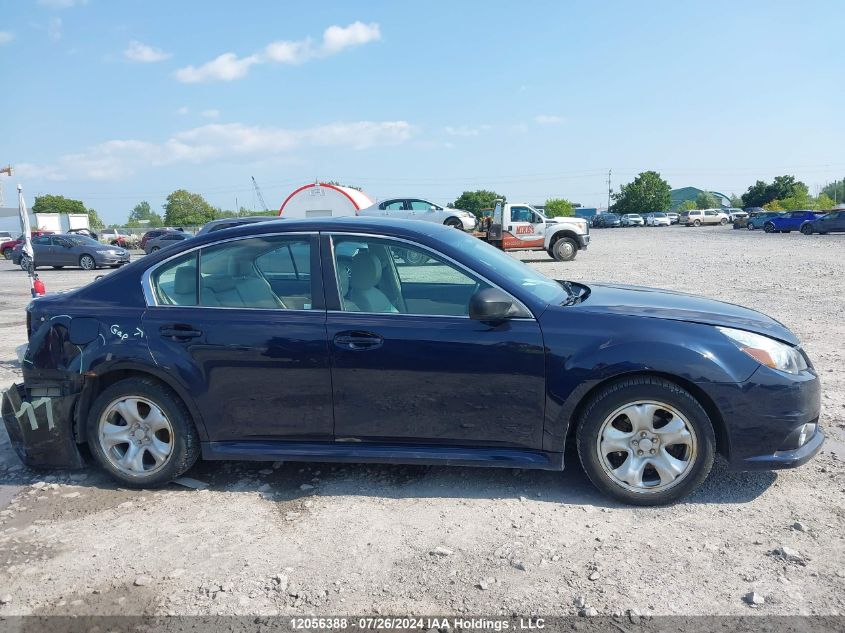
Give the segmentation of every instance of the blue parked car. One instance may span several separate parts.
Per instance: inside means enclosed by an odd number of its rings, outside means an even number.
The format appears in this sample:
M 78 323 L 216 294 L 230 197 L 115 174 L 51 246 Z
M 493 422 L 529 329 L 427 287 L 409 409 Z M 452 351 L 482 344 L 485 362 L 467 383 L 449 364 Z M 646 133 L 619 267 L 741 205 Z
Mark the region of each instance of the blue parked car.
M 589 284 L 552 280 L 475 237 L 440 224 L 352 217 L 249 224 L 198 236 L 149 255 L 78 290 L 34 300 L 27 308 L 28 345 L 22 363 L 24 381 L 4 393 L 1 413 L 15 451 L 29 467 L 81 467 L 81 444 L 122 486 L 161 487 L 190 468 L 198 458 L 217 459 L 440 464 L 562 470 L 566 448 L 572 445 L 592 483 L 609 496 L 636 505 L 666 504 L 688 495 L 707 477 L 717 451 L 737 470 L 792 468 L 810 460 L 821 448 L 819 379 L 795 335 L 778 321 L 751 309 L 685 294 L 616 284 Z
M 763 224 L 763 228 L 766 233 L 788 233 L 794 230 L 800 230 L 801 226 L 806 222 L 816 220 L 821 214 L 817 212 L 806 210 L 797 210 L 783 213 L 777 217 L 767 219 Z
M 835 232 L 845 232 L 845 210 L 828 212 L 814 220 L 808 220 L 803 223 L 800 228 L 802 234 L 809 235 L 814 233 L 825 234 Z
M 753 230 L 762 229 L 767 221 L 782 216 L 784 212 L 768 211 L 755 211 L 749 213 L 749 216 L 746 221 L 746 228 L 749 230 Z

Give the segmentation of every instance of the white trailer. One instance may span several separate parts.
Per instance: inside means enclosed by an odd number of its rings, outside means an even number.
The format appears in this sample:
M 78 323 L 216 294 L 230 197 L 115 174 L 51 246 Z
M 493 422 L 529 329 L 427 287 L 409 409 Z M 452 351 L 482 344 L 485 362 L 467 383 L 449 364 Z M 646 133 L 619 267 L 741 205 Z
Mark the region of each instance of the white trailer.
M 279 217 L 296 219 L 307 218 L 352 216 L 357 215 L 360 210 L 373 205 L 374 201 L 362 192 L 356 189 L 325 183 L 316 182 L 304 185 L 293 191 L 282 204 L 279 210 Z

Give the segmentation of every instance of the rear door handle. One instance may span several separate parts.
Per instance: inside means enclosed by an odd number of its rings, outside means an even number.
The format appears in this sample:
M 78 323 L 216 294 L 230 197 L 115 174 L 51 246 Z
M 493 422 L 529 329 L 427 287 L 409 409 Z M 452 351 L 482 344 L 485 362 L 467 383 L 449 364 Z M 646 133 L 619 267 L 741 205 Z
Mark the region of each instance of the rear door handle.
M 384 341 L 383 337 L 375 333 L 354 331 L 356 332 L 341 332 L 334 336 L 334 344 L 341 348 L 356 351 L 361 351 L 381 347 Z
M 178 324 L 162 326 L 159 331 L 162 336 L 168 338 L 175 340 L 186 340 L 198 337 L 202 335 L 202 331 L 195 329 L 190 325 Z

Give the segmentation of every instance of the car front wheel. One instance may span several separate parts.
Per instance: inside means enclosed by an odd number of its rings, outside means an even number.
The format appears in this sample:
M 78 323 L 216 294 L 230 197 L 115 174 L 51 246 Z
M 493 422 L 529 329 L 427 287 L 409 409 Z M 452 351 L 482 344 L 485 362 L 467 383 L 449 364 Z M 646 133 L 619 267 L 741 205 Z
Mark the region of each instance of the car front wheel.
M 556 261 L 570 261 L 575 259 L 578 250 L 577 245 L 573 239 L 567 237 L 563 237 L 554 242 L 550 249 L 550 254 Z
M 9 248 L 8 248 L 4 250 L 3 250 L 2 254 L 5 259 L 8 260 L 12 259 L 12 257 L 13 249 Z
M 447 219 L 444 223 L 447 226 L 458 229 L 463 230 L 463 225 L 460 219 L 452 217 Z
M 766 222 L 763 227 L 764 231 L 767 233 L 773 233 L 775 230 L 774 224 L 770 222 Z
M 103 468 L 114 478 L 125 485 L 136 488 L 146 488 L 163 486 L 189 469 L 200 455 L 199 439 L 186 406 L 169 388 L 153 380 L 145 378 L 128 378 L 115 383 L 98 396 L 91 409 L 87 426 L 87 440 L 91 452 Z
M 79 262 L 80 267 L 85 270 L 92 270 L 96 268 L 96 263 L 94 259 L 91 255 L 85 254 L 80 257 Z
M 576 436 L 579 458 L 589 479 L 602 492 L 625 503 L 647 506 L 663 505 L 675 502 L 689 494 L 704 481 L 711 469 L 715 453 L 715 436 L 712 424 L 706 412 L 691 394 L 676 384 L 658 377 L 638 376 L 613 383 L 599 391 L 588 403 L 579 420 Z

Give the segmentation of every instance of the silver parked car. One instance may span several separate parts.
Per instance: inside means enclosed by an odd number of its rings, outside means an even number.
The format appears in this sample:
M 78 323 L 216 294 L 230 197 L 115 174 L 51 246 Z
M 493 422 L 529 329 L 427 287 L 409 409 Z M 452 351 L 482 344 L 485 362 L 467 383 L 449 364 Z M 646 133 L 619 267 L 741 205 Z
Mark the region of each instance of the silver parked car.
M 361 210 L 357 213 L 361 216 L 372 217 L 386 217 L 394 219 L 406 219 L 430 221 L 468 231 L 473 230 L 477 224 L 476 216 L 464 210 L 445 208 L 426 200 L 413 198 L 395 198 L 386 200 Z
M 102 244 L 90 237 L 74 234 L 58 234 L 33 237 L 31 241 L 34 255 L 33 267 L 48 266 L 59 269 L 68 266 L 77 266 L 87 270 L 92 270 L 98 267 L 117 267 L 130 261 L 130 254 L 126 249 L 115 246 Z M 30 264 L 29 258 L 22 253 L 23 244 L 16 246 L 12 254 L 12 262 L 27 271 Z
M 149 254 L 191 238 L 193 236 L 188 233 L 180 231 L 169 231 L 157 237 L 148 240 L 145 244 L 144 250 L 146 254 Z

